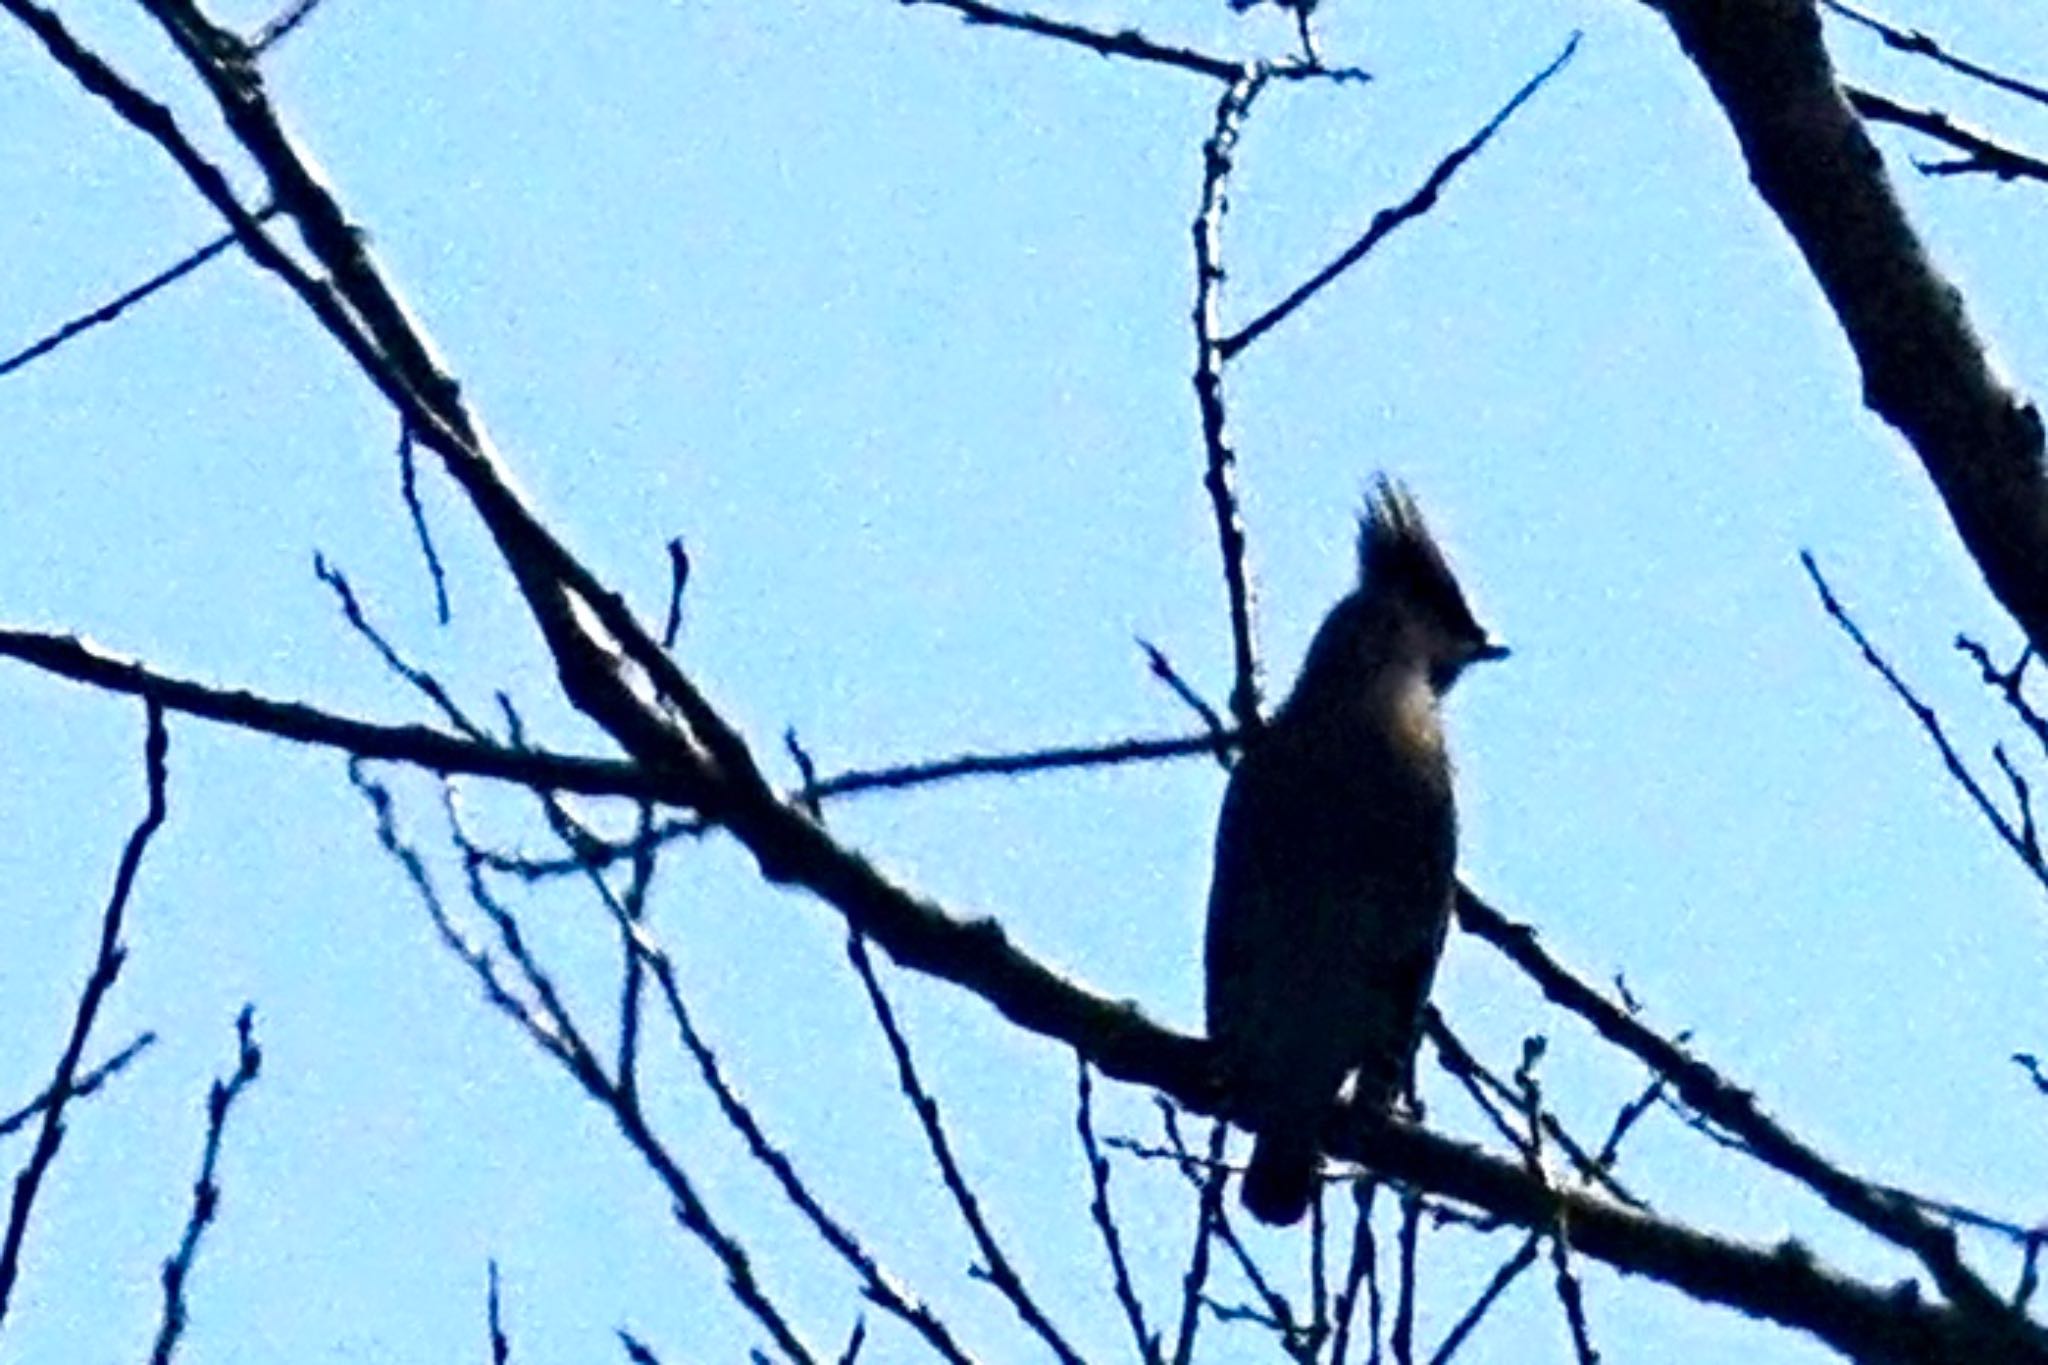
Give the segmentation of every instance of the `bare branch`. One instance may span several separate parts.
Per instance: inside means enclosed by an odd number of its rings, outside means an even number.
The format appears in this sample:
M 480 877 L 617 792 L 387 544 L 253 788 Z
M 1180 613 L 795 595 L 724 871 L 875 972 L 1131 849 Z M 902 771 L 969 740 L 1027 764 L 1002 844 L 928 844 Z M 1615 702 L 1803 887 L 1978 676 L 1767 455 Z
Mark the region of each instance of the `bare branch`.
M 1346 1365 L 1361 1288 L 1368 1296 L 1367 1349 L 1377 1358 L 1380 1333 L 1381 1303 L 1377 1269 L 1377 1248 L 1372 1225 L 1373 1202 L 1379 1185 L 1375 1176 L 1352 1179 L 1353 1224 L 1352 1245 L 1344 1281 L 1334 1308 L 1334 1338 L 1329 1365 Z
M 682 623 L 683 602 L 691 571 L 691 561 L 683 540 L 678 535 L 667 542 L 670 577 L 667 612 L 660 643 L 664 649 L 672 649 L 679 640 Z
M 328 272 L 328 280 L 315 280 L 267 238 L 234 199 L 219 171 L 196 154 L 170 115 L 78 45 L 54 18 L 27 0 L 4 0 L 5 7 L 36 31 L 53 57 L 133 125 L 156 140 L 235 227 L 253 260 L 285 281 L 393 405 L 416 438 L 439 455 L 493 535 L 553 653 L 568 698 L 638 756 L 709 798 L 724 780 L 751 794 L 763 784 L 747 749 L 627 608 L 540 523 L 505 477 L 477 422 L 368 252 L 367 235 L 352 222 L 284 130 L 268 100 L 249 45 L 207 19 L 190 0 L 143 0 L 148 10 L 212 94 L 225 122 L 270 181 L 273 201 L 293 220 L 307 248 Z
M 740 1134 L 753 1158 L 769 1171 L 791 1204 L 799 1210 L 823 1239 L 859 1275 L 865 1296 L 913 1328 L 940 1357 L 957 1365 L 967 1365 L 970 1359 L 932 1310 L 884 1268 L 851 1230 L 829 1212 L 797 1175 L 791 1159 L 769 1140 L 752 1113 L 727 1081 L 714 1053 L 699 1033 L 676 980 L 673 964 L 636 923 L 627 926 L 638 954 L 655 978 L 679 1037 L 728 1123 Z
M 1233 738 L 1221 715 L 1180 673 L 1163 652 L 1150 642 L 1141 638 L 1136 641 L 1146 658 L 1149 672 L 1159 680 L 1201 720 L 1213 738 L 1219 760 L 1225 760 Z
M 809 1365 L 816 1359 L 756 1278 L 750 1257 L 741 1243 L 717 1222 L 685 1171 L 647 1123 L 644 1114 L 609 1077 L 562 1006 L 546 973 L 527 949 L 516 922 L 482 887 L 479 869 L 482 861 L 457 825 L 453 833 L 463 849 L 471 896 L 494 922 L 505 955 L 512 958 L 527 986 L 539 997 L 538 1007 L 521 1000 L 506 986 L 493 958 L 462 935 L 448 916 L 418 854 L 398 836 L 390 794 L 366 775 L 360 763 L 351 763 L 351 779 L 376 812 L 378 840 L 407 874 L 444 943 L 476 976 L 489 1003 L 513 1021 L 547 1055 L 555 1059 L 591 1100 L 603 1108 L 671 1197 L 674 1216 L 719 1261 L 735 1300 L 765 1329 L 788 1360 Z
M 1447 1365 L 1502 1295 L 1534 1262 L 1541 1248 L 1543 1233 L 1532 1233 L 1526 1236 L 1516 1251 L 1499 1266 L 1484 1289 L 1454 1324 L 1430 1359 L 1429 1365 Z
M 1638 1096 L 1621 1107 L 1607 1135 L 1594 1159 L 1599 1168 L 1610 1170 L 1618 1159 L 1620 1145 L 1645 1114 L 1654 1108 L 1668 1085 L 1667 1078 L 1657 1074 Z
M 1234 672 L 1230 709 L 1240 731 L 1253 734 L 1260 724 L 1259 680 L 1245 534 L 1235 484 L 1237 457 L 1227 435 L 1221 302 L 1224 279 L 1222 232 L 1237 141 L 1254 102 L 1273 72 L 1259 65 L 1240 71 L 1217 102 L 1211 134 L 1204 144 L 1204 179 L 1193 231 L 1196 295 L 1192 318 L 1198 352 L 1194 381 L 1206 458 L 1204 485 L 1210 499 L 1219 542 L 1232 633 Z
M 2042 422 L 2035 407 L 2005 382 L 1971 324 L 1960 292 L 1931 262 L 1883 170 L 1883 161 L 1835 80 L 1814 0 L 1756 0 L 1735 6 L 1715 0 L 1655 0 L 1649 6 L 1662 16 L 1718 101 L 1743 150 L 1751 180 L 1798 246 L 1858 359 L 1866 404 L 1910 442 L 1989 586 L 2038 650 L 2048 646 L 2048 472 L 2044 472 Z
M 873 791 L 911 789 L 964 778 L 1016 775 L 1149 762 L 1212 753 L 1219 743 L 1236 744 L 1236 736 L 1226 732 L 1220 739 L 1215 735 L 1128 739 L 1101 744 L 1052 747 L 1018 752 L 970 754 L 870 770 L 850 770 L 818 779 L 806 789 L 820 800 Z
M 482 727 L 471 720 L 436 677 L 426 670 L 409 663 L 379 628 L 370 622 L 346 575 L 315 552 L 315 575 L 333 591 L 347 623 L 370 644 L 389 671 L 427 699 L 460 732 L 473 741 L 487 741 L 489 737 Z M 402 443 L 409 467 L 411 443 L 407 437 Z
M 126 911 L 147 847 L 167 816 L 167 730 L 162 706 L 147 702 L 144 753 L 147 793 L 147 810 L 130 835 L 117 866 L 114 885 L 101 918 L 101 929 L 95 958 L 74 1011 L 69 1035 L 54 1072 L 35 1145 L 25 1165 L 16 1177 L 4 1237 L 0 1245 L 0 1320 L 4 1320 L 18 1276 L 32 1208 L 64 1137 L 63 1112 L 75 1093 L 82 1056 L 100 1009 L 121 971 L 127 953 L 121 941 Z
M 1422 1199 L 1418 1191 L 1406 1189 L 1401 1192 L 1401 1220 L 1397 1242 L 1398 1285 L 1394 1318 L 1390 1334 L 1390 1349 L 1396 1365 L 1413 1365 L 1414 1314 L 1419 1285 L 1417 1263 L 1421 1228 Z
M 446 573 L 432 536 L 418 492 L 415 445 L 410 427 L 402 425 L 397 453 L 399 462 L 401 495 L 433 588 L 437 622 L 444 626 L 451 622 L 451 613 Z
M 499 1267 L 495 1257 L 488 1260 L 487 1285 L 487 1323 L 488 1339 L 493 1365 L 508 1365 L 511 1353 L 509 1339 L 503 1327 L 502 1317 Z
M 2044 864 L 2038 847 L 2031 847 L 2024 831 L 2016 829 L 1983 789 L 1948 738 L 1938 716 L 1895 671 L 1848 614 L 1808 551 L 1801 551 L 1801 561 L 1815 587 L 1823 608 L 1857 647 L 1866 663 L 1885 681 L 1934 744 L 1952 778 L 1970 798 L 1998 836 L 2044 887 L 2048 889 L 2048 864 Z
M 1998 72 L 1950 53 L 1944 45 L 1923 31 L 1902 29 L 1842 0 L 1820 0 L 1825 8 L 1879 35 L 1887 45 L 1899 51 L 1924 57 L 1938 64 L 1991 86 L 2039 103 L 2048 104 L 2048 89 Z
M 287 740 L 337 749 L 354 757 L 403 763 L 446 776 L 465 775 L 494 778 L 536 788 L 686 804 L 688 791 L 662 775 L 628 762 L 507 748 L 416 725 L 388 726 L 332 714 L 300 703 L 268 699 L 243 690 L 221 688 L 166 675 L 143 664 L 107 654 L 73 636 L 0 628 L 0 657 L 11 657 L 58 675 L 112 692 L 138 696 L 166 709 Z
M 860 978 L 896 1064 L 900 1088 L 911 1103 L 943 1181 L 983 1259 L 986 1278 L 1009 1301 L 1018 1316 L 1064 1365 L 1081 1365 L 1081 1359 L 1037 1305 L 987 1223 L 978 1200 L 960 1168 L 940 1120 L 937 1105 L 920 1082 L 908 1044 L 879 981 L 861 935 L 857 931 L 848 938 L 847 954 Z
M 422 858 L 397 830 L 395 803 L 388 789 L 371 777 L 361 761 L 350 762 L 348 779 L 372 810 L 377 841 L 405 875 L 444 945 L 469 969 L 483 991 L 486 1002 L 516 1023 L 539 1048 L 573 1071 L 576 1063 L 563 1036 L 544 1015 L 512 992 L 488 951 L 475 944 L 453 921 Z
M 649 1347 L 624 1329 L 617 1329 L 617 1336 L 632 1365 L 660 1365 L 659 1359 Z
M 118 1074 L 158 1040 L 154 1031 L 145 1031 L 107 1060 L 78 1077 L 65 1093 L 67 1102 L 89 1096 Z M 56 1090 L 46 1089 L 43 1093 L 12 1113 L 0 1118 L 0 1139 L 23 1128 L 29 1121 L 46 1110 L 56 1097 Z
M 1112 33 L 1024 12 L 1008 10 L 979 0 L 901 0 L 906 6 L 932 5 L 956 11 L 969 24 L 1004 28 L 1082 47 L 1104 57 L 1118 57 L 1169 66 L 1225 82 L 1233 81 L 1242 69 L 1243 63 L 1151 41 L 1133 29 Z
M 1181 1308 L 1172 1365 L 1190 1365 L 1200 1323 L 1200 1308 L 1210 1268 L 1214 1232 L 1222 1216 L 1222 1199 L 1227 1180 L 1227 1171 L 1222 1160 L 1228 1133 L 1228 1125 L 1219 1121 L 1211 1128 L 1206 1173 L 1202 1178 L 1197 1206 L 1197 1224 L 1190 1254 L 1189 1267 L 1183 1278 Z
M 1439 162 L 1415 193 L 1398 205 L 1378 212 L 1364 233 L 1340 255 L 1243 328 L 1218 342 L 1221 357 L 1227 362 L 1281 322 L 1368 255 L 1382 241 L 1407 222 L 1425 215 L 1436 205 L 1442 191 L 1466 163 L 1477 155 L 1516 112 L 1571 61 L 1583 36 L 1575 30 L 1558 56 L 1526 82 L 1481 128 Z
M 1306 1336 L 1287 1298 L 1275 1288 L 1238 1233 L 1222 1203 L 1203 1227 L 1207 1234 L 1221 1243 L 1230 1254 L 1258 1303 L 1258 1307 L 1226 1312 L 1211 1303 L 1220 1318 L 1250 1320 L 1272 1328 L 1289 1354 L 1297 1354 Z M 1222 1149 L 1212 1135 L 1211 1154 L 1207 1159 L 1195 1158 L 1180 1130 L 1178 1108 L 1162 1096 L 1157 1101 L 1170 1157 L 1199 1195 L 1207 1191 L 1211 1180 L 1220 1176 L 1226 1183 L 1233 1171 L 1221 1158 Z
M 1109 1200 L 1110 1166 L 1097 1141 L 1093 1123 L 1093 1097 L 1090 1070 L 1085 1058 L 1077 1058 L 1077 1092 L 1076 1127 L 1090 1176 L 1093 1195 L 1090 1205 L 1091 1219 L 1102 1240 L 1110 1264 L 1115 1295 L 1131 1329 L 1141 1359 L 1151 1365 L 1161 1365 L 1159 1337 L 1147 1328 L 1142 1304 L 1137 1295 L 1123 1250 L 1122 1238 Z
M 250 41 L 250 49 L 257 54 L 265 53 L 293 32 L 311 17 L 325 0 L 293 0 L 292 4 L 275 18 L 265 24 Z M 493 1283 L 495 1284 L 495 1264 L 493 1264 Z
M 195 272 L 236 244 L 236 233 L 229 232 L 194 250 L 169 267 L 104 304 L 66 323 L 12 355 L 0 360 L 0 378 L 17 371 L 86 332 L 115 320 L 130 308 L 177 281 Z M 260 222 L 274 215 L 275 207 L 262 210 L 254 216 Z
M 259 1077 L 262 1055 L 253 1035 L 253 1006 L 245 1005 L 236 1018 L 238 1053 L 236 1069 L 226 1080 L 215 1080 L 208 1094 L 207 1126 L 199 1175 L 194 1185 L 192 1208 L 176 1251 L 163 1265 L 161 1276 L 164 1293 L 164 1307 L 151 1356 L 152 1365 L 169 1365 L 187 1322 L 186 1285 L 195 1263 L 203 1233 L 217 1216 L 221 1195 L 217 1169 L 227 1118 L 236 1099 Z
M 1943 112 L 1908 107 L 1877 93 L 1853 87 L 1843 87 L 1852 108 L 1866 120 L 1890 123 L 1910 129 L 1967 153 L 1962 160 L 1930 164 L 1916 163 L 1923 173 L 1937 175 L 1987 173 L 2002 180 L 2025 179 L 2048 181 L 2048 161 L 2008 147 L 1954 122 Z
M 1533 1158 L 1535 1141 L 1546 1135 L 1557 1143 L 1571 1162 L 1576 1173 L 1623 1202 L 1640 1208 L 1648 1205 L 1622 1185 L 1609 1168 L 1610 1163 L 1597 1159 L 1547 1110 L 1531 1109 L 1524 1095 L 1495 1074 L 1467 1049 L 1432 1006 L 1425 1013 L 1425 1032 L 1446 1071 L 1461 1083 L 1504 1138 L 1528 1160 Z M 1516 1125 L 1497 1107 L 1496 1101 L 1511 1104 L 1535 1133 Z
M 1966 635 L 1958 634 L 1954 646 L 1978 665 L 1983 681 L 1997 690 L 2015 716 L 2034 738 L 2044 756 L 2048 756 L 2048 721 L 2026 698 L 2023 691 L 2023 679 L 2028 665 L 2035 657 L 2031 646 L 2026 647 L 2011 669 L 2000 669 L 1993 663 L 1985 646 Z
M 1756 1157 L 1808 1187 L 1844 1216 L 1917 1256 L 1975 1330 L 2026 1338 L 2029 1350 L 2048 1351 L 2048 1338 L 2013 1318 L 1977 1276 L 1960 1261 L 1954 1230 L 1928 1220 L 1912 1205 L 1852 1175 L 1792 1135 L 1764 1113 L 1751 1093 L 1735 1086 L 1612 1003 L 1550 958 L 1527 926 L 1514 924 L 1461 886 L 1457 906 L 1459 925 L 1496 947 L 1540 987 L 1547 998 L 1585 1019 L 1608 1041 L 1632 1053 L 1670 1081 L 1686 1103 L 1741 1138 Z M 1568 1217 L 1576 1232 L 1588 1231 L 1576 1206 L 1553 1202 L 1554 1217 Z M 1487 1203 L 1495 1214 L 1507 1211 Z
M 1566 1318 L 1574 1346 L 1575 1358 L 1579 1365 L 1599 1365 L 1600 1355 L 1593 1345 L 1585 1311 L 1583 1289 L 1578 1277 L 1571 1267 L 1568 1242 L 1565 1227 L 1561 1224 L 1550 1233 L 1556 1293 Z

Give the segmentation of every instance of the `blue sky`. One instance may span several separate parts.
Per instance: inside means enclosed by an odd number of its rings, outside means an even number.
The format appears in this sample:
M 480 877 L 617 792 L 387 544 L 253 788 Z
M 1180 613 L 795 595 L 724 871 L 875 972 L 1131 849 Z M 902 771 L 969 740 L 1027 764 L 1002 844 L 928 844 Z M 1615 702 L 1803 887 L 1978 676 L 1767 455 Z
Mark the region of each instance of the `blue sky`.
M 1622 972 L 1653 1013 L 1851 1168 L 2028 1220 L 2043 1177 L 2039 1101 L 2006 1055 L 2043 1046 L 2041 895 L 1967 809 L 1920 736 L 1822 616 L 1795 558 L 1803 547 L 1977 757 L 2007 732 L 1949 643 L 1958 630 L 2016 649 L 1908 450 L 1861 407 L 1852 361 L 1792 247 L 1753 196 L 1719 113 L 1643 5 L 1329 2 L 1327 52 L 1377 73 L 1370 86 L 1273 90 L 1244 136 L 1228 228 L 1230 314 L 1241 321 L 1336 252 L 1580 29 L 1580 56 L 1420 222 L 1232 366 L 1231 408 L 1272 694 L 1350 573 L 1351 520 L 1374 470 L 1410 480 L 1514 661 L 1473 677 L 1452 704 L 1469 880 L 1594 979 Z M 681 659 L 767 756 L 791 725 L 827 769 L 1187 728 L 1131 642 L 1145 636 L 1220 703 L 1230 655 L 1191 389 L 1189 233 L 1213 86 L 884 3 L 390 6 L 335 0 L 265 66 L 274 92 L 491 427 L 518 482 L 586 561 L 658 618 L 671 535 L 695 560 Z M 104 1044 L 153 1027 L 164 1043 L 73 1120 L 8 1331 L 17 1360 L 103 1359 L 140 1352 L 197 1159 L 205 1083 L 232 1063 L 234 1010 L 253 999 L 268 1067 L 229 1132 L 226 1205 L 196 1280 L 192 1358 L 429 1361 L 480 1349 L 484 1259 L 501 1259 L 521 1359 L 590 1358 L 626 1324 L 673 1360 L 735 1358 L 757 1338 L 600 1116 L 481 1003 L 385 860 L 335 758 L 174 720 L 171 821 L 148 861 Z M 230 259 L 0 385 L 12 453 L 0 466 L 0 620 L 79 633 L 170 670 L 390 721 L 425 718 L 345 628 L 310 568 L 316 548 L 346 570 L 387 629 L 483 715 L 503 688 L 555 747 L 591 749 L 486 541 L 442 480 L 424 482 L 454 591 L 454 625 L 438 628 L 396 490 L 394 419 L 304 315 L 246 264 Z M 655 912 L 712 1036 L 817 1185 L 993 1360 L 1028 1350 L 968 1263 L 822 906 L 766 888 L 716 840 L 675 850 Z M 1199 1025 L 1199 928 L 1219 772 L 1190 763 L 860 799 L 833 812 L 834 828 L 952 908 L 996 914 L 1031 950 L 1182 1029 Z M 0 1096 L 43 1084 L 141 788 L 139 707 L 0 668 L 0 801 L 14 947 L 0 958 Z M 172 169 L 10 33 L 0 53 L 0 122 L 19 131 L 0 166 L 1 348 L 33 338 L 219 230 Z M 1067 1057 L 954 990 L 894 976 L 895 991 L 972 1169 L 1063 1324 L 1104 1359 L 1125 1347 L 1086 1226 Z M 2021 387 L 2046 365 L 2034 190 L 1911 174 L 1916 145 L 1879 134 L 1912 214 Z M 664 1122 L 816 1340 L 837 1341 L 859 1306 L 663 1050 Z M 1672 1213 L 1757 1239 L 1796 1234 L 1858 1274 L 1891 1280 L 1908 1269 L 1661 1117 L 1623 1164 Z M 1642 1078 L 1469 941 L 1453 943 L 1439 1003 L 1498 1059 L 1540 1029 L 1559 1105 L 1595 1133 Z M 1820 1349 L 1589 1268 L 1592 1321 L 1609 1358 L 1821 1359 Z M 1846 30 L 1835 47 L 1852 78 L 2048 146 L 2048 120 L 1944 82 Z M 1226 52 L 1282 51 L 1280 17 L 1142 1 L 1059 12 Z M 66 15 L 224 152 L 228 141 L 152 36 L 126 9 L 72 5 Z M 1156 1315 L 1165 1314 L 1191 1212 L 1158 1171 L 1118 1168 Z M 526 902 L 536 937 L 594 1007 L 612 959 L 601 910 L 558 891 Z M 2048 52 L 2038 17 L 1940 3 L 1891 12 L 2021 68 Z M 1561 1315 L 1532 1278 L 1469 1348 L 1476 1360 L 1567 1359 Z M 1424 1340 L 1451 1321 L 1500 1248 L 1454 1232 L 1432 1241 Z M 545 832 L 518 801 L 475 789 L 466 804 L 481 828 L 540 852 Z M 432 847 L 440 821 L 431 785 L 398 777 L 410 829 Z M 1149 1135 L 1145 1096 L 1110 1089 L 1099 1123 Z

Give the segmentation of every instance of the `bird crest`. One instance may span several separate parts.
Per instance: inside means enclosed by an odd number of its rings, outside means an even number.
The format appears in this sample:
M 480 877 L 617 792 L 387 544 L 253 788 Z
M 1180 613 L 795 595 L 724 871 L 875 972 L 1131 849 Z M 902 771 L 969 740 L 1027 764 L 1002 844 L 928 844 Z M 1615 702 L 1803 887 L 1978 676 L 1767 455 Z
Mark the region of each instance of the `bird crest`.
M 1485 638 L 1442 551 L 1426 525 L 1412 495 L 1403 484 L 1383 474 L 1375 478 L 1360 524 L 1358 551 L 1362 586 L 1373 593 L 1395 593 L 1454 631 L 1478 639 Z

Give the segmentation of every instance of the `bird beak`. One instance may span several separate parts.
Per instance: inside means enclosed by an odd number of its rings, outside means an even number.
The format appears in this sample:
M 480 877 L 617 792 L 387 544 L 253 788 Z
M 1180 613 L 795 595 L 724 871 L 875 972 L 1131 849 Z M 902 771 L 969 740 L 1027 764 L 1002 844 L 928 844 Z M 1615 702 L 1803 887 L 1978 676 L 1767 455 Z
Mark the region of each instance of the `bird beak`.
M 1489 639 L 1483 642 L 1474 649 L 1471 656 L 1471 662 L 1484 662 L 1501 660 L 1510 656 L 1511 652 L 1510 648 L 1496 640 Z

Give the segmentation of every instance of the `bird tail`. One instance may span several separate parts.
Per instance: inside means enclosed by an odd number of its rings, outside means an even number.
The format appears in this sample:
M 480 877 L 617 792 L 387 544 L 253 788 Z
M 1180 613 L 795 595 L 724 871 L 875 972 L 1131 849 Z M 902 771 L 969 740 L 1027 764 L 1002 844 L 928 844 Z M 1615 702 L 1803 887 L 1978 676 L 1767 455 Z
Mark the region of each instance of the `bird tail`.
M 1244 1206 L 1261 1222 L 1276 1226 L 1292 1225 L 1303 1216 L 1314 1193 L 1320 1157 L 1311 1130 L 1282 1130 L 1262 1134 L 1257 1140 L 1240 1190 Z

